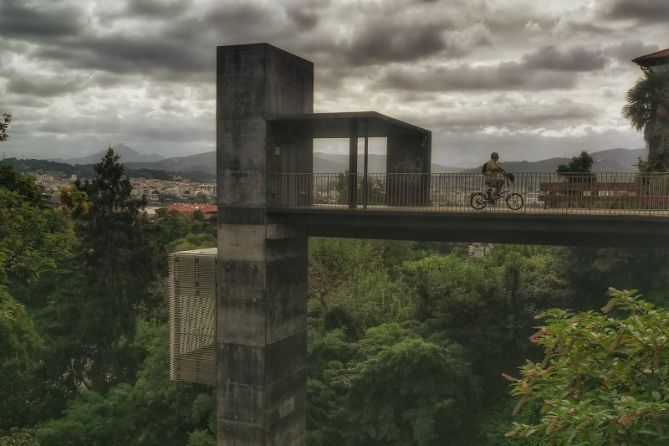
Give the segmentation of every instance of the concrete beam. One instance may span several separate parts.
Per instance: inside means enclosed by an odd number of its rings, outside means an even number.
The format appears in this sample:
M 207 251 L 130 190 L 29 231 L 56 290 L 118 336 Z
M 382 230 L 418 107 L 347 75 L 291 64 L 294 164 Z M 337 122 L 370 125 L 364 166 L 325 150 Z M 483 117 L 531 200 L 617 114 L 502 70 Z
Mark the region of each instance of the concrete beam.
M 268 211 L 268 218 L 271 222 L 302 226 L 309 236 L 459 242 L 477 242 L 577 246 L 599 246 L 608 247 L 625 246 L 650 248 L 669 246 L 669 220 L 665 217 L 610 215 L 576 215 L 564 214 L 464 213 L 414 212 L 405 211 L 312 209 L 285 209 Z

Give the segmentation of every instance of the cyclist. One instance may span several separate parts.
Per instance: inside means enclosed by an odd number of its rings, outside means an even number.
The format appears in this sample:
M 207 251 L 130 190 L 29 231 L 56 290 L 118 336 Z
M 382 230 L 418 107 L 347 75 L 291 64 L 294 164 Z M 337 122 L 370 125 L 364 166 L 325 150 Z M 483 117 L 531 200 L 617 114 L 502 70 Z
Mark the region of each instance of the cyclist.
M 499 196 L 499 194 L 504 184 L 504 176 L 506 172 L 498 163 L 499 157 L 498 152 L 492 152 L 490 160 L 484 165 L 483 172 L 485 176 L 485 182 L 488 188 L 489 196 L 490 201 L 494 203 Z M 491 193 L 494 188 L 495 193 L 493 197 L 492 193 Z

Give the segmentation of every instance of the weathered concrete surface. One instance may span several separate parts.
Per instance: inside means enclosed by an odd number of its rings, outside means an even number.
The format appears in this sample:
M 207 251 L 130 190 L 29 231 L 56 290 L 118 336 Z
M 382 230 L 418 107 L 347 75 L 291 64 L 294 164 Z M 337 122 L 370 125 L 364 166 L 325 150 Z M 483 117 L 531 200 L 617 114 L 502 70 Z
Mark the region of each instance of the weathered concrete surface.
M 386 169 L 387 173 L 399 173 L 403 174 L 420 173 L 430 173 L 431 165 L 431 134 L 424 135 L 410 135 L 388 136 L 387 141 L 387 152 Z M 406 176 L 401 179 L 391 176 L 388 181 L 387 196 L 387 204 L 391 206 L 425 206 L 429 201 L 430 182 L 428 176 L 418 175 L 411 181 L 406 181 Z
M 575 246 L 656 248 L 669 246 L 669 226 L 667 217 L 616 215 L 594 215 L 551 213 L 476 212 L 446 211 L 436 212 L 398 209 L 350 210 L 343 207 L 339 209 L 298 208 L 294 209 L 274 209 L 267 212 L 268 220 L 278 224 L 301 225 L 309 236 L 457 242 L 475 242 Z
M 217 297 L 217 357 L 218 446 L 281 445 L 305 445 L 305 386 L 307 265 L 307 238 L 303 231 L 292 226 L 267 224 L 267 167 L 295 165 L 296 171 L 311 172 L 311 140 L 292 145 L 272 140 L 265 117 L 286 114 L 313 112 L 313 63 L 266 44 L 217 47 L 217 143 L 219 226 L 218 232 Z

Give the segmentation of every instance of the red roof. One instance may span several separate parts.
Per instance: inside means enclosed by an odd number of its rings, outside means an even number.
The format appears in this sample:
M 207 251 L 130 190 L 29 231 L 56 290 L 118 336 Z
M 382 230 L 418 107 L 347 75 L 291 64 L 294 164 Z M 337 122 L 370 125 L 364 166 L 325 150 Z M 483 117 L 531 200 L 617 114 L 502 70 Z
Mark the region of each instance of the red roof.
M 642 66 L 650 66 L 661 65 L 669 63 L 669 48 L 638 57 L 632 60 L 634 62 Z
M 171 204 L 166 207 L 167 211 L 174 211 L 184 213 L 192 213 L 198 210 L 205 214 L 211 214 L 217 212 L 217 206 L 213 205 L 196 204 L 192 204 L 174 203 L 176 204 Z

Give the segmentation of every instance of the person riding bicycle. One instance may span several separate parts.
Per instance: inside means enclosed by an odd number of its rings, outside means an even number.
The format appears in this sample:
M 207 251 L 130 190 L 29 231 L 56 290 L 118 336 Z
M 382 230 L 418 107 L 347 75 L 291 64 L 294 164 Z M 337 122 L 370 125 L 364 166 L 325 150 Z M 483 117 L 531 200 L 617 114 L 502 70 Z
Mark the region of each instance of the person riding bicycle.
M 485 182 L 488 187 L 495 190 L 495 195 L 489 197 L 493 202 L 498 198 L 505 181 L 504 178 L 506 171 L 498 164 L 499 156 L 497 152 L 492 152 L 490 160 L 484 165 L 483 172 L 485 176 Z

